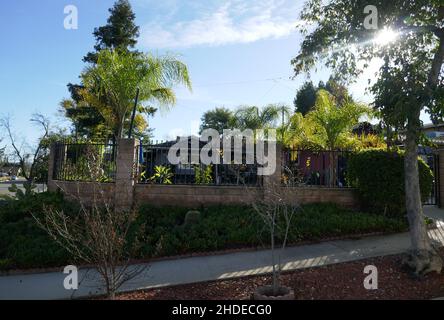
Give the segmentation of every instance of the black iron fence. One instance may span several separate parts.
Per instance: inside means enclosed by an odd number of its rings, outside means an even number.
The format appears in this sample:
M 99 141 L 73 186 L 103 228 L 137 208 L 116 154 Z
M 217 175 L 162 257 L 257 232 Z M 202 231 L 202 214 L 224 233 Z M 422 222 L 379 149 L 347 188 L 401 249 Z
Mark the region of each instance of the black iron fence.
M 114 182 L 116 170 L 116 159 L 117 149 L 115 143 L 101 142 L 60 142 L 55 144 L 54 149 L 54 156 L 53 179 L 61 181 L 78 181 L 89 182 L 93 181 L 102 182 Z
M 432 189 L 430 195 L 425 199 L 423 199 L 423 204 L 426 205 L 440 205 L 440 186 L 439 177 L 440 179 L 439 163 L 440 159 L 438 154 L 429 153 L 431 154 L 422 155 L 424 161 L 425 161 L 432 171 L 434 176 Z
M 168 154 L 171 146 L 153 145 L 149 145 L 141 145 L 139 148 L 139 183 L 166 184 L 186 184 L 209 185 L 262 185 L 262 177 L 257 175 L 258 164 L 254 160 L 255 164 L 229 164 L 223 163 L 223 150 L 219 150 L 220 152 L 218 156 L 220 160 L 218 164 L 205 165 L 201 163 L 192 165 L 191 156 L 194 150 L 198 155 L 201 149 L 188 149 L 188 159 L 186 163 L 172 164 L 168 159 Z M 246 162 L 244 152 L 242 163 Z
M 322 151 L 294 149 L 285 149 L 282 153 L 282 183 L 286 185 L 295 186 L 321 186 L 337 188 L 346 188 L 350 186 L 347 180 L 347 161 L 351 151 Z

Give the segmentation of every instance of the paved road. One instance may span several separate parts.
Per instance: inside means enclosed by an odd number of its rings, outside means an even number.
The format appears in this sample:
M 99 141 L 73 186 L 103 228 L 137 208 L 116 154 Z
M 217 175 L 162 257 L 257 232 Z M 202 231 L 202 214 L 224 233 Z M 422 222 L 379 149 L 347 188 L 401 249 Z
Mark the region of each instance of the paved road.
M 261 250 L 200 257 L 196 257 L 174 260 L 167 260 L 154 262 L 148 265 L 147 271 L 122 287 L 120 291 L 127 291 L 172 285 L 192 283 L 212 280 L 233 278 L 251 275 L 257 275 L 271 272 L 270 255 L 270 250 Z M 287 248 L 282 256 L 283 270 L 292 270 L 325 265 L 405 252 L 410 246 L 410 239 L 408 233 L 385 236 L 369 237 L 358 240 L 341 240 Z M 98 294 L 103 292 L 98 281 L 99 277 L 94 270 L 83 269 L 79 271 L 79 280 L 82 280 L 77 291 L 69 291 L 64 289 L 63 282 L 65 275 L 61 272 L 7 276 L 0 277 L 0 299 L 69 299 L 73 297 L 84 297 Z M 437 245 L 444 246 L 444 229 L 442 225 L 439 229 L 429 231 L 431 237 Z M 440 219 L 444 219 L 444 211 L 434 208 L 427 208 L 425 213 L 431 212 Z
M 20 189 L 24 190 L 23 185 L 24 180 L 19 180 L 17 181 L 12 181 L 0 182 L 0 195 L 11 195 L 11 194 L 8 189 L 12 186 L 13 183 L 17 184 L 17 185 Z M 34 190 L 37 192 L 41 192 L 46 191 L 46 186 L 43 184 L 37 184 L 37 188 Z

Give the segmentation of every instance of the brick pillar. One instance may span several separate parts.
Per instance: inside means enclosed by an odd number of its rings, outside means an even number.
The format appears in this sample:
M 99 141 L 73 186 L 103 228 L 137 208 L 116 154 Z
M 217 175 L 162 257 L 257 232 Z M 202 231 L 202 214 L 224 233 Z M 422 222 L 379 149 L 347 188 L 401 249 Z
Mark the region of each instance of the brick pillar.
M 444 148 L 442 148 L 438 150 L 439 160 L 439 168 L 438 166 L 439 172 L 439 178 L 438 176 L 439 184 L 439 206 L 442 207 L 443 207 L 444 203 Z
M 135 174 L 138 157 L 138 149 L 139 141 L 135 139 L 125 139 L 118 139 L 117 146 L 116 171 L 115 188 L 115 204 L 116 210 L 121 210 L 123 211 L 130 210 L 133 204 L 134 198 Z
M 263 178 L 264 195 L 266 198 L 267 192 L 267 190 L 272 189 L 278 187 L 280 187 L 281 182 L 282 168 L 282 148 L 281 144 L 277 143 L 276 148 L 276 169 L 273 175 L 265 176 Z
M 54 176 L 53 178 L 54 172 L 55 160 L 56 144 L 52 143 L 50 147 L 50 150 L 48 164 L 48 176 L 47 187 L 48 191 L 52 192 L 56 192 L 57 187 L 54 181 Z

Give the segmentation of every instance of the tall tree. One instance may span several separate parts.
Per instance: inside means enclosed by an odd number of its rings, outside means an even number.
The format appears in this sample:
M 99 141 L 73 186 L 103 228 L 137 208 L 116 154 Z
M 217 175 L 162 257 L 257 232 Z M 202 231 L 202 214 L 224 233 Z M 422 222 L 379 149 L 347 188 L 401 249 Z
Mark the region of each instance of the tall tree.
M 348 89 L 343 83 L 341 83 L 339 79 L 335 78 L 332 76 L 330 76 L 329 79 L 325 85 L 325 88 L 320 85 L 322 84 L 319 85 L 319 89 L 324 89 L 332 95 L 335 99 L 339 107 L 343 104 L 347 104 L 354 101 L 351 95 L 349 94 Z
M 411 250 L 405 264 L 411 267 L 415 273 L 420 275 L 434 270 L 441 271 L 442 261 L 433 247 L 428 236 L 422 208 L 419 186 L 417 154 L 421 128 L 420 115 L 421 110 L 425 109 L 432 113 L 437 113 L 431 106 L 436 106 L 443 89 L 442 67 L 444 60 L 444 5 L 442 0 L 410 0 L 374 1 L 378 13 L 378 29 L 365 29 L 366 22 L 370 20 L 364 9 L 369 3 L 365 0 L 334 0 L 327 2 L 320 0 L 308 0 L 301 16 L 307 24 L 301 29 L 305 36 L 299 53 L 292 61 L 296 73 L 309 72 L 318 61 L 325 61 L 328 67 L 332 68 L 336 76 L 345 81 L 350 81 L 360 74 L 373 58 L 379 58 L 385 61 L 384 68 L 379 74 L 375 90 L 376 95 L 387 98 L 390 89 L 399 98 L 403 97 L 400 104 L 385 100 L 375 104 L 386 117 L 385 121 L 393 120 L 405 129 L 405 179 L 406 205 L 411 237 Z
M 97 62 L 99 51 L 106 49 L 117 49 L 121 51 L 128 51 L 136 46 L 139 33 L 139 28 L 135 23 L 135 15 L 128 0 L 118 0 L 109 11 L 110 15 L 106 25 L 96 28 L 93 33 L 96 40 L 95 51 L 89 52 L 83 59 L 83 61 L 95 65 Z M 74 84 L 68 83 L 68 89 L 72 98 L 62 100 L 60 104 L 62 113 L 73 123 L 74 135 L 78 138 L 82 137 L 95 138 L 106 138 L 110 136 L 110 131 L 105 120 L 99 111 L 93 106 L 87 103 L 83 98 L 81 92 L 84 88 L 84 84 Z M 145 129 L 149 126 L 141 114 L 136 115 L 136 129 L 135 136 L 143 136 L 148 134 Z M 155 113 L 153 108 L 151 113 Z M 107 103 L 103 100 L 102 103 Z
M 97 109 L 93 106 L 87 103 L 82 97 L 81 92 L 84 88 L 83 85 L 68 84 L 68 89 L 71 95 L 71 99 L 63 99 L 60 103 L 60 108 L 65 117 L 71 120 L 73 125 L 74 137 L 79 138 L 87 137 L 90 138 L 106 138 L 110 136 L 111 132 L 106 126 L 105 120 Z
M 337 158 L 336 151 L 342 148 L 348 148 L 353 144 L 352 131 L 353 127 L 358 124 L 361 117 L 370 113 L 370 109 L 367 106 L 349 101 L 342 101 L 342 105 L 339 106 L 336 98 L 331 94 L 325 90 L 320 89 L 318 92 L 314 110 L 307 114 L 306 118 L 310 126 L 311 133 L 310 136 L 314 144 L 325 150 L 330 150 L 329 154 L 330 162 L 329 170 L 330 184 L 332 186 L 336 184 L 336 168 Z
M 295 110 L 295 112 L 300 113 L 305 116 L 308 112 L 312 110 L 315 104 L 317 88 L 313 85 L 312 81 L 308 81 L 303 84 L 303 85 L 298 91 L 294 100 Z
M 222 107 L 218 107 L 213 110 L 208 110 L 210 111 L 205 112 L 201 118 L 200 133 L 206 129 L 213 129 L 217 130 L 221 135 L 224 129 L 229 129 L 233 127 L 234 121 L 234 116 L 232 111 L 226 108 Z
M 104 50 L 99 53 L 97 64 L 89 67 L 82 73 L 82 80 L 85 87 L 82 91 L 83 99 L 97 109 L 106 121 L 116 138 L 121 138 L 129 122 L 137 88 L 140 89 L 138 110 L 139 114 L 151 113 L 154 108 L 148 104 L 155 102 L 162 108 L 167 108 L 177 102 L 173 86 L 182 84 L 191 90 L 191 83 L 186 65 L 176 58 L 168 55 L 158 57 L 152 55 L 113 50 Z
M 128 50 L 134 48 L 137 43 L 137 39 L 139 36 L 139 28 L 135 23 L 135 15 L 128 0 L 117 0 L 112 8 L 109 9 L 110 16 L 109 17 L 106 25 L 95 29 L 93 33 L 96 40 L 95 51 L 93 52 L 89 52 L 83 59 L 84 62 L 95 63 L 97 62 L 98 54 L 101 50 L 108 49 Z
M 369 115 L 371 110 L 365 105 L 356 103 L 352 101 L 344 102 L 339 108 L 337 100 L 334 96 L 325 90 L 318 90 L 315 107 L 306 117 L 307 121 L 311 124 L 312 136 L 312 141 L 321 148 L 325 150 L 335 151 L 349 146 L 349 141 L 352 135 L 352 131 L 355 125 L 359 124 L 359 119 L 365 115 Z
M 322 89 L 327 91 L 334 96 L 339 106 L 344 102 L 349 102 L 352 98 L 348 91 L 347 87 L 331 76 L 325 85 L 324 82 L 320 81 L 317 87 L 313 85 L 312 81 L 306 81 L 303 85 L 298 91 L 294 100 L 295 111 L 300 113 L 305 116 L 309 112 L 314 108 L 316 100 L 316 95 L 317 91 Z

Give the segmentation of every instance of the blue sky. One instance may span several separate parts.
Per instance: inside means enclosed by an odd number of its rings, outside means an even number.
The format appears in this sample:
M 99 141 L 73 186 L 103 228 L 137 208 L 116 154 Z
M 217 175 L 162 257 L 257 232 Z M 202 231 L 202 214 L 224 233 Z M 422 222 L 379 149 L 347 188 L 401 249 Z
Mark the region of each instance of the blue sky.
M 158 114 L 149 121 L 156 139 L 164 139 L 181 134 L 195 133 L 203 111 L 219 106 L 231 108 L 244 104 L 265 105 L 269 103 L 286 103 L 291 105 L 297 89 L 305 80 L 302 76 L 290 81 L 292 71 L 290 60 L 298 52 L 301 36 L 295 28 L 303 0 L 274 0 L 254 1 L 229 0 L 225 1 L 205 0 L 194 1 L 176 0 L 131 0 L 142 33 L 137 49 L 162 54 L 167 52 L 179 54 L 189 68 L 193 84 L 193 92 L 189 93 L 181 87 L 177 89 L 178 103 L 171 111 Z M 94 40 L 92 33 L 94 28 L 105 24 L 108 16 L 108 8 L 113 5 L 114 0 L 5 0 L 0 3 L 0 31 L 2 46 L 0 53 L 0 114 L 11 114 L 17 133 L 31 143 L 37 138 L 38 132 L 29 122 L 30 115 L 37 111 L 50 116 L 56 125 L 69 126 L 58 113 L 60 100 L 69 96 L 65 85 L 70 82 L 78 82 L 78 76 L 84 67 L 82 57 L 93 48 Z M 79 18 L 77 30 L 65 30 L 63 24 L 65 16 L 64 12 L 65 5 L 74 5 L 78 8 Z M 355 98 L 367 102 L 371 100 L 364 92 L 367 80 L 377 68 L 376 63 L 373 69 L 367 72 L 350 89 Z M 312 77 L 313 81 L 328 80 L 329 71 L 321 68 Z

